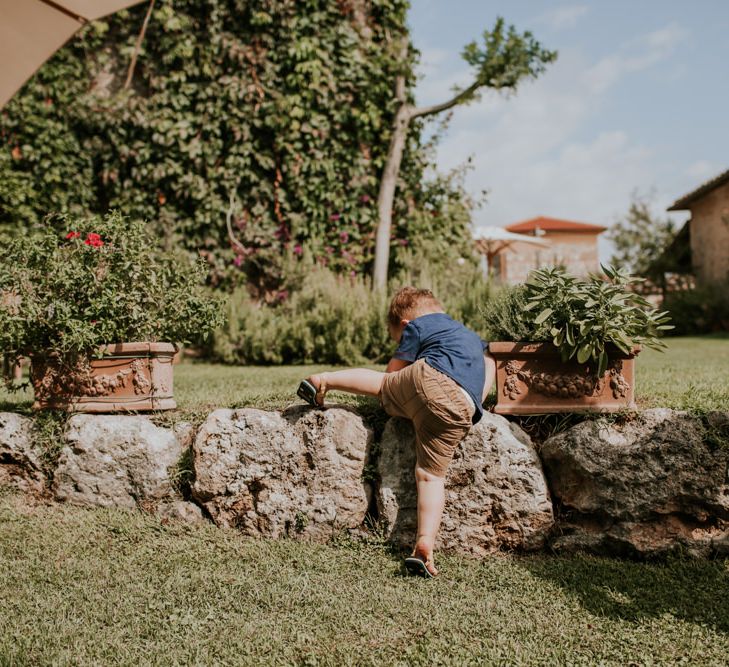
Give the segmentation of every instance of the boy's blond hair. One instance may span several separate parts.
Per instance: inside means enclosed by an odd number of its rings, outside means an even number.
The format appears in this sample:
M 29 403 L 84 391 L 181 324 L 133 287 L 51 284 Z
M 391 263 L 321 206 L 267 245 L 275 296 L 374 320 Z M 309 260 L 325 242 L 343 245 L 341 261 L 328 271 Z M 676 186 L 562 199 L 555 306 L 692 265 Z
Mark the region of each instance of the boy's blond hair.
M 434 296 L 431 290 L 412 287 L 408 286 L 401 289 L 395 294 L 390 304 L 388 312 L 388 323 L 393 326 L 398 326 L 403 319 L 410 320 L 414 319 L 422 315 L 435 312 L 443 312 L 443 307 L 439 300 Z

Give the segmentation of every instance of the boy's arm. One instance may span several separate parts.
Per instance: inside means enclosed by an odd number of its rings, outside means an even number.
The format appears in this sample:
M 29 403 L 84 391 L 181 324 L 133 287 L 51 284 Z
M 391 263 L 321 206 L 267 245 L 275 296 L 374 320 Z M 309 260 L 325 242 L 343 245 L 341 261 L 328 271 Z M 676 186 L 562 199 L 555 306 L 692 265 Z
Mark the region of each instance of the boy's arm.
M 392 357 L 386 368 L 385 372 L 390 373 L 398 371 L 408 366 L 412 362 L 410 362 Z

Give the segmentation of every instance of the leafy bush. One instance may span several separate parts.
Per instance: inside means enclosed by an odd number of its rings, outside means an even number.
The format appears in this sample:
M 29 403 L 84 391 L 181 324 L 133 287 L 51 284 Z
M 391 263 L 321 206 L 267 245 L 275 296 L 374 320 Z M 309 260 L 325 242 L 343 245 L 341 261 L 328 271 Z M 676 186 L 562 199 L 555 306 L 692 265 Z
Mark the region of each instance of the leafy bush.
M 386 323 L 386 313 L 389 302 L 386 296 L 372 292 L 369 281 L 357 276 L 342 276 L 310 262 L 298 286 L 292 285 L 291 292 L 281 294 L 282 300 L 276 305 L 262 305 L 252 302 L 246 290 L 238 289 L 229 297 L 227 324 L 216 332 L 209 352 L 212 357 L 227 363 L 264 364 L 314 363 L 347 365 L 385 362 L 394 350 L 394 344 L 389 338 Z M 482 304 L 490 297 L 490 287 L 477 268 L 470 265 L 459 266 L 450 274 L 427 280 L 423 272 L 411 283 L 432 289 L 442 299 L 447 313 L 479 331 L 483 330 Z M 393 291 L 401 285 L 392 285 Z
M 197 340 L 222 323 L 222 311 L 219 300 L 204 287 L 205 267 L 178 253 L 160 252 L 147 233 L 144 223 L 127 220 L 115 212 L 103 217 L 48 219 L 38 233 L 15 238 L 0 248 L 0 352 L 17 357 L 54 351 L 63 357 L 94 352 L 101 344 L 140 341 L 187 342 Z
M 662 306 L 670 313 L 676 328 L 670 333 L 674 335 L 693 335 L 729 331 L 729 282 L 701 286 L 667 293 Z
M 672 329 L 666 312 L 658 312 L 640 295 L 630 290 L 630 285 L 639 281 L 621 270 L 603 266 L 608 281 L 594 274 L 585 282 L 569 275 L 562 268 L 533 270 L 523 288 L 523 293 L 513 292 L 502 301 L 502 310 L 494 309 L 489 327 L 499 327 L 508 334 L 507 325 L 520 336 L 516 340 L 550 341 L 560 350 L 563 361 L 574 358 L 580 363 L 591 361 L 598 363 L 598 375 L 602 375 L 607 367 L 608 360 L 607 345 L 612 343 L 623 353 L 629 353 L 634 345 L 640 344 L 657 349 L 665 347 L 658 337 L 661 331 Z M 521 297 L 526 301 L 523 310 L 523 322 L 525 330 L 516 326 L 515 317 Z
M 522 285 L 509 286 L 505 285 L 497 289 L 492 299 L 485 304 L 483 315 L 486 340 L 495 341 L 540 341 L 536 336 L 536 332 L 530 324 L 530 316 L 525 317 L 525 309 L 527 304 L 526 293 L 526 288 Z
M 211 350 L 213 357 L 228 363 L 257 364 L 294 364 L 319 363 L 347 365 L 383 361 L 392 350 L 385 321 L 386 304 L 384 297 L 372 292 L 367 281 L 359 277 L 345 277 L 319 266 L 313 266 L 294 293 L 281 295 L 284 300 L 276 306 L 260 305 L 252 302 L 246 290 L 238 289 L 228 298 L 228 324 L 215 333 Z

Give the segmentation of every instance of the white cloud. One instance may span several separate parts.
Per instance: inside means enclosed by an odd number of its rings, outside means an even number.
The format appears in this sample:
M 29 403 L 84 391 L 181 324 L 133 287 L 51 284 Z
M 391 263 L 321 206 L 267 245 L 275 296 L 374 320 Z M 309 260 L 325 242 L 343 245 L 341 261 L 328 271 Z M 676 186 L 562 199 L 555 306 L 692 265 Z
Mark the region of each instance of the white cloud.
M 466 180 L 468 190 L 475 194 L 486 188 L 490 191 L 487 204 L 473 216 L 477 225 L 504 225 L 540 214 L 608 225 L 625 212 L 635 189 L 649 190 L 656 183 L 645 180 L 672 169 L 661 162 L 660 147 L 655 151 L 618 127 L 604 126 L 591 135 L 585 130 L 602 107 L 609 92 L 622 79 L 653 66 L 668 58 L 687 37 L 686 31 L 676 24 L 670 24 L 617 47 L 616 52 L 592 62 L 580 51 L 563 47 L 557 62 L 537 81 L 525 83 L 515 96 L 507 97 L 491 92 L 485 93 L 482 101 L 456 110 L 449 130 L 438 149 L 438 165 L 441 170 L 454 168 L 473 156 L 473 168 Z M 467 85 L 469 81 L 467 66 L 458 63 L 458 55 L 435 51 L 428 61 L 429 73 L 417 90 L 418 104 L 428 104 L 443 101 L 454 84 Z M 699 180 L 714 166 L 704 163 L 697 163 L 691 167 Z M 668 205 L 676 193 L 660 193 Z M 602 243 L 603 260 L 609 256 L 609 248 Z
M 605 57 L 586 71 L 583 81 L 592 93 L 602 93 L 626 75 L 646 69 L 664 60 L 672 55 L 676 49 L 687 37 L 687 31 L 677 24 L 673 23 L 653 32 L 647 34 L 640 39 L 625 45 L 615 53 Z
M 587 5 L 579 4 L 565 5 L 552 9 L 541 16 L 539 20 L 555 30 L 570 29 L 576 26 L 580 18 L 584 16 L 588 10 Z

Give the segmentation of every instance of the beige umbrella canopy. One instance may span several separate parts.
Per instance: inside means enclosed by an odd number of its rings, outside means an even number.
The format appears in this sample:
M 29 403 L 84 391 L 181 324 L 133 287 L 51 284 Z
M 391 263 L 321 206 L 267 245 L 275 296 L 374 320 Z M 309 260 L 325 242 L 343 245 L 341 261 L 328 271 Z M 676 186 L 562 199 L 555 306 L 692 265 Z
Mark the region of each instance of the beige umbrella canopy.
M 515 244 L 519 243 L 533 245 L 541 247 L 548 247 L 551 245 L 548 241 L 532 236 L 510 232 L 501 227 L 489 226 L 476 228 L 474 235 L 474 239 L 476 247 L 482 254 L 486 256 L 490 266 L 494 257 L 501 252 L 510 248 Z
M 138 3 L 143 0 L 0 0 L 0 62 L 3 66 L 0 72 L 0 109 L 50 56 L 66 42 L 84 24 Z

